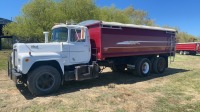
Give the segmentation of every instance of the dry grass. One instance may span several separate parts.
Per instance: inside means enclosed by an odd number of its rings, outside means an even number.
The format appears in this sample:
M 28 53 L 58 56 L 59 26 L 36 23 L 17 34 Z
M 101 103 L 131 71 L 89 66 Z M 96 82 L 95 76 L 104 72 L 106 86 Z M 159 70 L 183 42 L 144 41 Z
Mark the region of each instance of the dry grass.
M 20 111 L 28 112 L 32 111 L 63 112 L 76 112 L 74 111 L 83 112 L 139 112 L 170 111 L 200 111 L 200 73 L 199 75 L 200 69 L 200 56 L 183 56 L 177 55 L 175 62 L 171 64 L 169 69 L 163 74 L 157 75 L 153 74 L 152 76 L 146 77 L 143 78 L 124 73 L 112 73 L 110 69 L 106 68 L 98 79 L 89 80 L 77 82 L 67 82 L 60 88 L 59 92 L 48 96 L 42 97 L 34 97 L 28 92 L 27 87 L 22 86 L 16 87 L 12 81 L 8 79 L 4 64 L 7 62 L 5 61 L 0 61 L 3 70 L 0 70 L 0 111 L 6 111 L 10 112 L 13 111 L 22 112 Z M 4 53 L 0 52 L 0 56 L 4 56 Z
M 10 50 L 0 50 L 0 70 L 5 70 L 7 67 L 7 60 L 11 52 Z

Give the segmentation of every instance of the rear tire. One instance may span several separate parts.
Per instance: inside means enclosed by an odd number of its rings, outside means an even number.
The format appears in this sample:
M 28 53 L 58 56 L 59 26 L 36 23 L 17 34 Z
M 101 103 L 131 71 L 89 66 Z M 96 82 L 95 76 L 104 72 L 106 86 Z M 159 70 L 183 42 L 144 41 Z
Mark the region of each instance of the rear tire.
M 166 65 L 166 60 L 162 57 L 158 57 L 158 59 L 157 57 L 153 63 L 153 71 L 157 74 L 163 73 L 165 71 Z
M 180 51 L 179 54 L 182 55 L 183 55 L 183 51 Z
M 61 82 L 61 78 L 60 74 L 57 69 L 51 66 L 45 65 L 46 66 L 41 66 L 37 68 L 30 72 L 30 74 L 28 76 L 27 82 L 28 88 L 32 94 L 37 96 L 46 95 L 56 91 L 59 89 Z
M 140 76 L 149 76 L 149 75 L 151 71 L 151 61 L 149 59 L 145 58 L 139 58 L 136 64 L 136 74 Z
M 189 52 L 185 51 L 184 50 L 183 55 L 187 55 L 188 53 Z

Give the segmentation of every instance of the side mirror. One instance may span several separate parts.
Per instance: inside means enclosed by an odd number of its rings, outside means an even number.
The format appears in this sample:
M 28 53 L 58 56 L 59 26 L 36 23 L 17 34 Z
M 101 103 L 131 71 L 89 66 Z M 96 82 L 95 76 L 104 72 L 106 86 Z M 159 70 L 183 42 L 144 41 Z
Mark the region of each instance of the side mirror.
M 45 36 L 45 43 L 48 43 L 48 36 L 49 32 L 43 32 L 43 33 Z

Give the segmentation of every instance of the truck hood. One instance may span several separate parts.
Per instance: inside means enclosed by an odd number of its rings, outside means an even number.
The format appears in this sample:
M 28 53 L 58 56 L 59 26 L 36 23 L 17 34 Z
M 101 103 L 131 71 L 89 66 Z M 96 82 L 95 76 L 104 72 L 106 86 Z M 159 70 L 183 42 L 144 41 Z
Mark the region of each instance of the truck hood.
M 32 52 L 60 52 L 62 48 L 62 43 L 28 43 L 30 44 L 24 43 L 17 43 L 13 45 L 13 49 L 17 49 L 18 54 L 19 53 Z

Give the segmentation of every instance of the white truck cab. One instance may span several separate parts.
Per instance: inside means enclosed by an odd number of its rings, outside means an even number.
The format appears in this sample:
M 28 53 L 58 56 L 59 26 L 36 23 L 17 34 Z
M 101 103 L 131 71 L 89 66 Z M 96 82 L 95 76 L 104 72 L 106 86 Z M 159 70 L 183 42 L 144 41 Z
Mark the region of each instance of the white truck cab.
M 20 81 L 26 83 L 27 83 L 29 89 L 32 94 L 37 95 L 43 95 L 48 94 L 58 89 L 62 81 L 75 80 L 81 80 L 86 79 L 93 78 L 97 77 L 97 73 L 99 72 L 99 68 L 97 64 L 91 61 L 91 50 L 90 39 L 87 27 L 78 25 L 56 24 L 52 29 L 51 39 L 48 43 L 48 32 L 44 32 L 45 36 L 45 43 L 17 43 L 13 45 L 13 50 L 8 66 L 8 73 L 11 78 L 17 83 Z
M 57 25 L 52 28 L 52 36 L 50 44 L 51 43 L 60 43 L 60 54 L 64 62 L 64 65 L 70 65 L 87 63 L 90 61 L 91 55 L 91 49 L 90 40 L 87 27 L 75 25 L 71 25 L 61 24 L 59 25 Z

